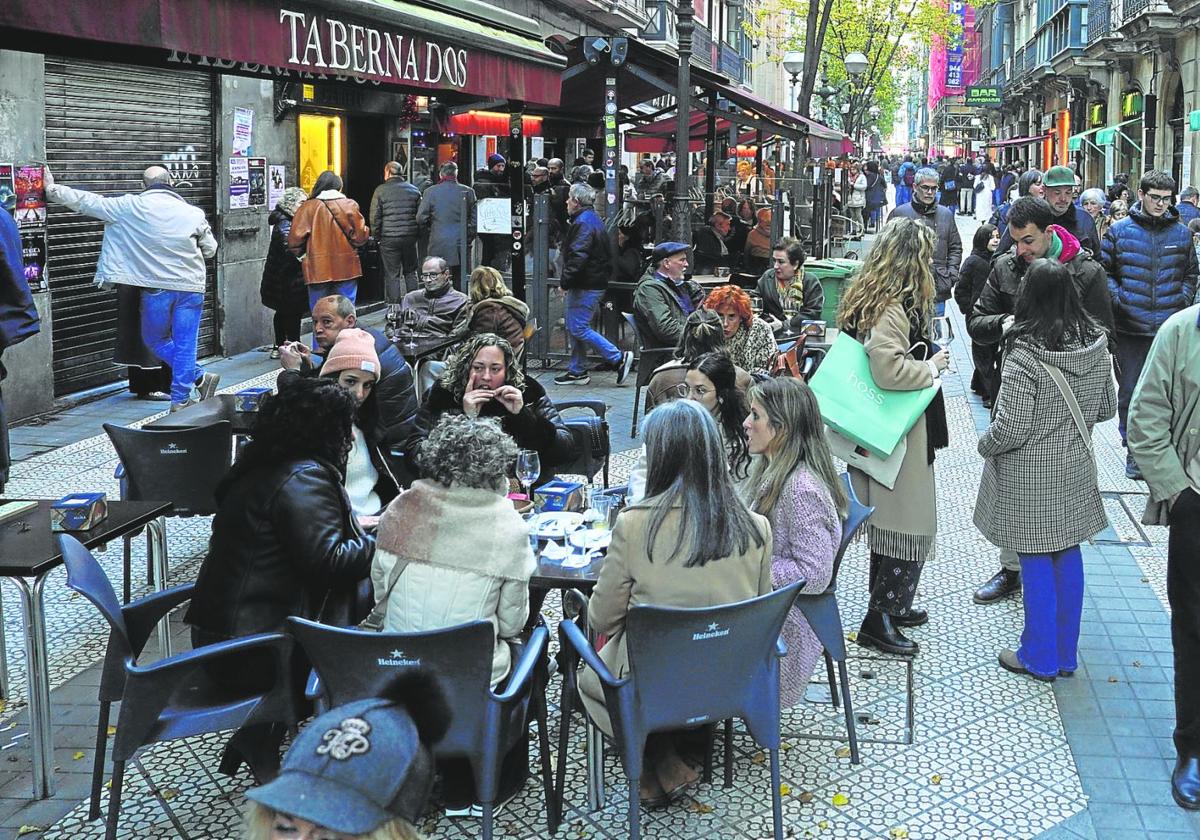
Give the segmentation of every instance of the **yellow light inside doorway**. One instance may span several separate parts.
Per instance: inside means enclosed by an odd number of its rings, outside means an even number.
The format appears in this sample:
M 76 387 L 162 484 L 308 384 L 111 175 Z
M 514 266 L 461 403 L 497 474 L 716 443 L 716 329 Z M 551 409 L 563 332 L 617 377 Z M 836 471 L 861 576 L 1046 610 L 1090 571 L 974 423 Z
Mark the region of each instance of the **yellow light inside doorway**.
M 299 139 L 300 185 L 306 192 L 310 192 L 318 176 L 327 169 L 342 176 L 342 118 L 336 115 L 300 113 L 299 118 Z

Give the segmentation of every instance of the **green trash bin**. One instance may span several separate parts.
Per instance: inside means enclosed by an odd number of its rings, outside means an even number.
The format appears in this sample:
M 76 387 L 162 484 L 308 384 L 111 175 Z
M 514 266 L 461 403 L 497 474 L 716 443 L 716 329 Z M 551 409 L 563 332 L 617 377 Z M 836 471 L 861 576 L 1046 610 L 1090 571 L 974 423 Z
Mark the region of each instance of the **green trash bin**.
M 804 265 L 803 270 L 806 275 L 816 277 L 822 284 L 824 295 L 824 302 L 822 310 L 822 318 L 828 326 L 836 326 L 836 317 L 843 285 L 857 272 L 861 265 L 861 261 L 844 258 L 828 258 L 808 261 Z

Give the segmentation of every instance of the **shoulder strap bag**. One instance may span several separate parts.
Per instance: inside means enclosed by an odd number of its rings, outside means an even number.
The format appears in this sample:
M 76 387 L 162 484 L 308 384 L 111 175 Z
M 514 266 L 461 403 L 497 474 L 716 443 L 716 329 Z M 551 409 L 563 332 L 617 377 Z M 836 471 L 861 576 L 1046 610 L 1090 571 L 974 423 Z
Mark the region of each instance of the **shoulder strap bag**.
M 382 632 L 384 625 L 384 618 L 386 614 L 388 601 L 401 575 L 409 563 L 408 560 L 398 557 L 389 576 L 387 587 L 382 597 L 378 599 L 370 614 L 358 625 L 358 629 L 371 632 Z
M 1064 375 L 1060 369 L 1043 361 L 1039 360 L 1041 365 L 1051 377 L 1066 402 L 1071 413 L 1078 432 L 1083 439 L 1089 455 L 1093 454 L 1093 443 L 1091 435 L 1085 423 L 1081 409 L 1076 398 L 1065 379 Z
M 359 247 L 354 245 L 352 237 L 353 230 L 348 231 L 342 221 L 329 205 L 329 200 L 321 199 L 322 202 L 340 230 L 352 247 Z

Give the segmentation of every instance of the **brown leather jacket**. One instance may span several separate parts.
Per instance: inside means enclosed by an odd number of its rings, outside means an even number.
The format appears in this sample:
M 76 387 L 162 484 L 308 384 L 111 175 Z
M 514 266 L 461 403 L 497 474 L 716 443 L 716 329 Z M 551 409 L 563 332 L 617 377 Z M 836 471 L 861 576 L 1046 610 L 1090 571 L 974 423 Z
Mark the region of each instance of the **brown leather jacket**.
M 301 257 L 304 280 L 307 285 L 356 279 L 363 274 L 357 248 L 365 244 L 369 236 L 369 230 L 356 202 L 335 190 L 328 190 L 302 204 L 295 214 L 288 238 L 288 248 Z

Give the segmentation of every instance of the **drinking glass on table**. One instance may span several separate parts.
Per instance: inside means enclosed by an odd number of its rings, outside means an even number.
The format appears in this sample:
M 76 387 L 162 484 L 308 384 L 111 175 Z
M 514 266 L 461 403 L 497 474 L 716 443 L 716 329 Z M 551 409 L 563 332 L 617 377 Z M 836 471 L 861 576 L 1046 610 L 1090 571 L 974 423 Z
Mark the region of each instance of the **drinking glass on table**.
M 523 449 L 518 452 L 516 467 L 516 477 L 524 487 L 527 498 L 532 502 L 531 484 L 540 477 L 540 461 L 538 453 L 534 450 Z
M 408 334 L 408 341 L 405 347 L 411 351 L 417 347 L 415 339 L 417 326 L 419 319 L 419 315 L 416 310 L 410 308 L 402 311 L 402 323 Z
M 762 305 L 762 301 L 760 297 L 756 295 L 750 295 L 751 308 L 753 316 L 757 317 L 761 316 L 763 310 Z
M 798 304 L 794 297 L 789 294 L 784 294 L 781 300 L 781 305 L 785 321 L 790 332 L 790 325 L 791 321 L 798 312 Z
M 591 506 L 597 515 L 591 522 L 591 530 L 604 531 L 609 530 L 611 513 L 617 501 L 615 496 L 598 493 L 593 495 Z

